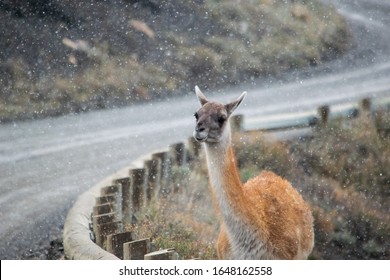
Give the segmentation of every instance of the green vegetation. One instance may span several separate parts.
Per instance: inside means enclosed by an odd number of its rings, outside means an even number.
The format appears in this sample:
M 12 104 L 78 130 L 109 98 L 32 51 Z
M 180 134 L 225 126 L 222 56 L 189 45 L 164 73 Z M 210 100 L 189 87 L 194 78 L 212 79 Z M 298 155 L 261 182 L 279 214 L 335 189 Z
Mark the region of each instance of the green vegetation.
M 311 206 L 315 222 L 315 247 L 310 258 L 317 259 L 389 259 L 390 255 L 390 145 L 389 128 L 390 112 L 382 111 L 373 116 L 363 115 L 354 120 L 337 119 L 331 121 L 327 127 L 314 130 L 312 136 L 287 142 L 268 141 L 260 132 L 251 132 L 234 135 L 234 143 L 239 167 L 243 182 L 254 176 L 264 169 L 271 170 L 289 180 L 301 193 Z M 149 212 L 154 211 L 154 215 L 142 215 L 140 225 L 137 229 L 143 237 L 153 237 L 161 248 L 174 247 L 183 258 L 215 258 L 215 243 L 218 232 L 218 221 L 207 187 L 207 172 L 204 168 L 204 157 L 188 169 L 175 173 L 181 185 L 180 192 L 170 196 L 169 201 L 163 201 L 144 211 Z
M 4 39 L 0 43 L 0 48 L 5 50 L 0 56 L 0 121 L 22 118 L 31 118 L 119 106 L 186 93 L 197 83 L 209 88 L 225 87 L 230 84 L 235 84 L 264 75 L 275 75 L 292 69 L 315 65 L 344 53 L 349 48 L 350 34 L 344 21 L 334 9 L 324 6 L 317 0 L 305 1 L 255 0 L 245 1 L 227 0 L 181 1 L 173 0 L 159 1 L 158 7 L 151 1 L 67 1 L 43 0 L 44 6 L 28 5 L 21 8 L 10 1 L 0 9 L 1 19 L 4 25 Z

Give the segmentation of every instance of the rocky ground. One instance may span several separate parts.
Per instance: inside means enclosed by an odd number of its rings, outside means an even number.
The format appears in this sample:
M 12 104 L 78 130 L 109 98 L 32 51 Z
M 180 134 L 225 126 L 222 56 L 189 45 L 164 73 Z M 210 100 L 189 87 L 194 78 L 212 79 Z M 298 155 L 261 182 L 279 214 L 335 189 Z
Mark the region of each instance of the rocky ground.
M 41 247 L 32 249 L 24 256 L 23 255 L 23 259 L 28 259 L 49 260 L 64 260 L 65 258 L 63 245 L 62 241 L 62 238 L 50 241 L 50 247 L 49 247 L 42 245 Z

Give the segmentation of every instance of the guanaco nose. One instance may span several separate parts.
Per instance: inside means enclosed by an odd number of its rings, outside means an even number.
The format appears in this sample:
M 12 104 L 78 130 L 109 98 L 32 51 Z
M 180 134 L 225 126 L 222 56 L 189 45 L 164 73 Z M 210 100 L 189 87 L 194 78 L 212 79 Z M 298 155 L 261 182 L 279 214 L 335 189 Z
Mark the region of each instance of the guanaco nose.
M 205 125 L 199 125 L 196 127 L 196 131 L 198 132 L 202 132 L 206 130 L 207 129 L 203 126 Z
M 206 130 L 206 128 L 203 122 L 201 122 L 197 124 L 196 129 L 197 132 L 202 132 Z

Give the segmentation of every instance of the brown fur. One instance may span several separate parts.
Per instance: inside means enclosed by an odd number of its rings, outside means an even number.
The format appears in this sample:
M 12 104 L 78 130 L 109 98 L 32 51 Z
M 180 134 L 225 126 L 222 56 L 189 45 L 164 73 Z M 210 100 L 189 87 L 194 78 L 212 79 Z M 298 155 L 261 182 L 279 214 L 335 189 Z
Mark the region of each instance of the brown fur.
M 306 259 L 313 248 L 314 241 L 313 220 L 310 209 L 299 193 L 293 188 L 289 182 L 269 171 L 263 171 L 257 177 L 253 178 L 243 185 L 241 182 L 231 142 L 231 135 L 228 121 L 220 121 L 221 117 L 230 116 L 244 98 L 244 92 L 237 100 L 225 105 L 209 101 L 196 87 L 197 94 L 202 107 L 196 114 L 197 124 L 193 135 L 196 139 L 205 143 L 210 180 L 217 203 L 220 209 L 222 220 L 220 233 L 217 244 L 219 258 L 225 259 L 232 258 L 287 259 Z
M 225 170 L 226 175 L 225 186 L 225 191 L 233 209 L 246 220 L 249 226 L 258 230 L 259 237 L 265 241 L 268 248 L 277 259 L 293 259 L 300 258 L 303 252 L 311 251 L 313 244 L 313 220 L 310 209 L 299 193 L 293 188 L 289 182 L 269 171 L 263 171 L 257 176 L 249 180 L 246 184 L 242 185 L 240 181 L 232 147 L 228 151 L 228 163 Z M 230 249 L 229 239 L 223 224 L 218 240 L 218 257 L 223 258 L 229 255 Z

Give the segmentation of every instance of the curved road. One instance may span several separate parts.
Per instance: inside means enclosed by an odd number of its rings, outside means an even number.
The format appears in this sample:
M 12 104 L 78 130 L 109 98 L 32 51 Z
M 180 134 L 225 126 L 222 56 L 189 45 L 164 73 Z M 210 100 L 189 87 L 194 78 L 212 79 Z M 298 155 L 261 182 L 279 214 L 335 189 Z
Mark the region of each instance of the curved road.
M 68 210 L 79 195 L 106 176 L 129 164 L 132 160 L 154 149 L 165 147 L 175 142 L 186 140 L 192 133 L 194 121 L 192 115 L 198 106 L 196 97 L 190 96 L 157 103 L 134 106 L 130 108 L 110 110 L 43 120 L 10 124 L 0 126 L 0 259 L 44 258 L 38 251 L 43 246 L 48 246 L 50 241 L 61 236 L 63 223 Z M 298 71 L 282 79 L 270 79 L 256 82 L 250 85 L 243 85 L 224 94 L 214 94 L 220 100 L 229 100 L 239 94 L 241 90 L 248 90 L 248 95 L 244 105 L 240 107 L 239 113 L 244 113 L 249 119 L 261 116 L 265 118 L 269 115 L 291 113 L 312 110 L 325 103 L 353 102 L 367 96 L 377 97 L 390 95 L 390 0 L 323 0 L 336 6 L 340 13 L 346 17 L 354 33 L 355 39 L 354 48 L 342 58 L 305 71 Z

